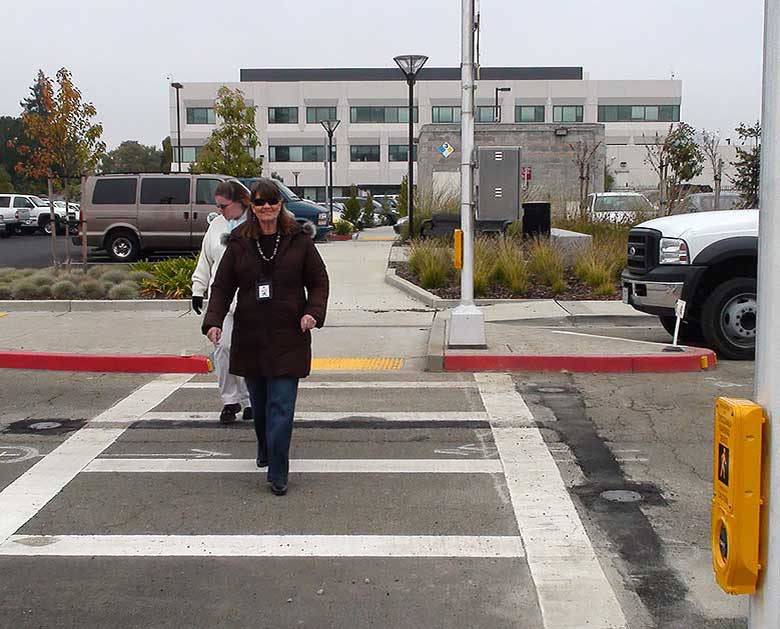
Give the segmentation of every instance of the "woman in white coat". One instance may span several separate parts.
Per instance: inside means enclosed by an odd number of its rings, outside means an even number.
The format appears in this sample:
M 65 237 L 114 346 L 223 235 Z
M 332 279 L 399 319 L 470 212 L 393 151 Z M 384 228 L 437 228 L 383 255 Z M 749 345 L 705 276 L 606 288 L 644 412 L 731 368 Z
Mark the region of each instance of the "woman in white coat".
M 214 279 L 220 262 L 225 250 L 227 239 L 231 231 L 245 221 L 251 204 L 248 190 L 237 181 L 226 181 L 219 184 L 215 191 L 215 201 L 220 213 L 212 220 L 204 237 L 198 263 L 192 278 L 192 308 L 197 314 L 201 314 L 204 298 Z M 249 420 L 253 418 L 247 388 L 243 377 L 232 375 L 229 371 L 230 348 L 235 304 L 235 299 L 225 319 L 220 342 L 215 346 L 214 359 L 215 367 L 218 377 L 220 395 L 224 406 L 220 415 L 220 423 L 230 423 L 235 421 L 237 414 L 243 409 L 243 419 Z

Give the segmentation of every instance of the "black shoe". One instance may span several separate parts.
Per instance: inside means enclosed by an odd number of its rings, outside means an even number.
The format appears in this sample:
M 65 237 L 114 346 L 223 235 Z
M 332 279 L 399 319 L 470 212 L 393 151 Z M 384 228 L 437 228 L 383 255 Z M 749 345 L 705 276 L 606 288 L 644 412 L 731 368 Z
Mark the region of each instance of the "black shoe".
M 224 424 L 232 423 L 236 420 L 236 416 L 241 410 L 240 404 L 228 404 L 223 407 L 220 416 L 220 422 Z
M 249 406 L 244 408 L 242 416 L 243 421 L 244 420 L 249 421 L 253 420 L 253 412 L 251 406 Z
M 268 456 L 266 448 L 259 443 L 257 449 L 256 464 L 258 468 L 267 467 L 268 463 Z
M 282 483 L 278 481 L 271 481 L 271 489 L 272 493 L 278 496 L 282 496 L 286 494 L 288 487 L 286 483 Z

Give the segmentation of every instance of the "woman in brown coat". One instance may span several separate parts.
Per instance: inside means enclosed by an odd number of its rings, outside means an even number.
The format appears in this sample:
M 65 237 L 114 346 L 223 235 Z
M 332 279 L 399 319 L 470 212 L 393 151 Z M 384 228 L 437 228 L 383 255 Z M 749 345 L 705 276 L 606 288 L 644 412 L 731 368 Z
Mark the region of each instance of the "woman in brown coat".
M 311 238 L 303 233 L 292 215 L 284 209 L 280 192 L 273 180 L 260 179 L 253 185 L 251 193 L 252 212 L 249 219 L 232 233 L 212 286 L 202 330 L 214 344 L 219 342 L 223 321 L 238 290 L 230 357 L 230 373 L 245 377 L 250 396 L 258 445 L 256 462 L 259 468 L 268 465 L 267 479 L 274 494 L 283 496 L 287 490 L 290 445 L 299 378 L 309 376 L 311 364 L 311 329 L 324 325 L 329 288 L 329 282 L 325 266 Z

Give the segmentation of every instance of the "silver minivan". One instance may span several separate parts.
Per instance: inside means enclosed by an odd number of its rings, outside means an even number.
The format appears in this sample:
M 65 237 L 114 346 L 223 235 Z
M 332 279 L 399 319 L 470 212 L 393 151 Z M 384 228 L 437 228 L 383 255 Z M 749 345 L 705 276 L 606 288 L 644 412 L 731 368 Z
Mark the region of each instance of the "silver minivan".
M 88 177 L 81 209 L 87 230 L 87 245 L 105 250 L 115 262 L 130 262 L 138 260 L 143 252 L 170 251 L 194 251 L 199 249 L 208 226 L 208 216 L 215 211 L 214 191 L 221 182 L 232 178 L 222 175 L 176 173 L 172 174 L 130 174 L 100 175 Z M 74 237 L 75 244 L 81 244 L 81 236 Z

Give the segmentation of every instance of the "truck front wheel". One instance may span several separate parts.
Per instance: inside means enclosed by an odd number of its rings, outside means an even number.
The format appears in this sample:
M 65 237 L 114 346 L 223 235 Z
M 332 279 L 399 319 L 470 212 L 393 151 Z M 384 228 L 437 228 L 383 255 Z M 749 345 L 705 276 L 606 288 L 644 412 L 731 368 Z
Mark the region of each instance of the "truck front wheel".
M 756 322 L 757 315 L 756 278 L 738 277 L 727 281 L 716 287 L 704 303 L 702 310 L 702 330 L 706 340 L 722 358 L 734 360 L 748 360 L 754 358 L 755 352 Z
M 701 326 L 698 322 L 687 321 L 683 320 L 680 325 L 679 336 L 678 340 L 684 343 L 695 342 L 700 342 L 703 338 Z M 659 316 L 660 323 L 665 330 L 673 337 L 676 323 L 676 317 L 672 316 Z

